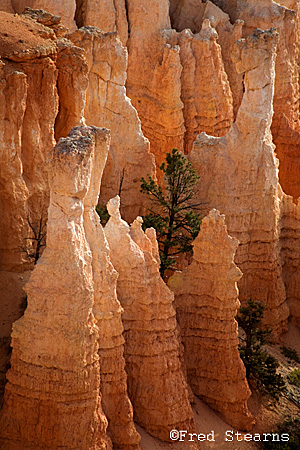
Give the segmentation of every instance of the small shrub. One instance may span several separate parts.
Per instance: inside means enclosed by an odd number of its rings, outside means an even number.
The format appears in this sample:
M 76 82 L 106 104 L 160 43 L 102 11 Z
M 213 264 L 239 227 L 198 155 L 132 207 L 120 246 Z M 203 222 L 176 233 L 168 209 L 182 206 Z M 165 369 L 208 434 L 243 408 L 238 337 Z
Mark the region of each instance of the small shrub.
M 108 221 L 110 217 L 106 206 L 97 205 L 96 207 L 96 211 L 98 214 L 100 218 L 102 226 L 106 226 L 105 225 Z
M 288 379 L 290 383 L 300 388 L 300 369 L 295 369 L 288 374 Z
M 285 391 L 285 383 L 282 375 L 275 373 L 279 365 L 276 359 L 263 350 L 262 346 L 268 342 L 268 337 L 271 332 L 270 329 L 262 330 L 261 323 L 265 307 L 262 303 L 249 300 L 247 306 L 241 307 L 237 319 L 239 326 L 245 331 L 245 337 L 241 337 L 239 347 L 240 354 L 245 366 L 247 379 L 253 378 L 256 382 L 259 389 L 262 393 L 270 395 L 276 403 L 279 399 L 280 395 Z
M 282 353 L 290 362 L 293 361 L 297 363 L 300 363 L 300 359 L 298 354 L 297 351 L 289 347 L 281 346 L 280 348 Z
M 278 425 L 274 433 L 280 434 L 287 433 L 289 436 L 289 441 L 285 442 L 281 441 L 282 442 L 266 442 L 262 443 L 262 448 L 265 450 L 300 450 L 300 419 L 289 419 Z

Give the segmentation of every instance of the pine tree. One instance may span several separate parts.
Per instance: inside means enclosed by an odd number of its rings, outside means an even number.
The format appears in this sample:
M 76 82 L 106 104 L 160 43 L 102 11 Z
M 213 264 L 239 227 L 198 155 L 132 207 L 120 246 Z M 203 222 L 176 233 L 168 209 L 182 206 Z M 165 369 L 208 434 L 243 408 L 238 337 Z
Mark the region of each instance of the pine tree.
M 145 193 L 153 200 L 153 208 L 148 215 L 144 216 L 144 228 L 153 227 L 156 229 L 159 246 L 161 263 L 160 270 L 161 276 L 163 277 L 167 269 L 174 270 L 174 264 L 178 255 L 192 251 L 192 242 L 198 234 L 200 229 L 200 214 L 194 210 L 199 209 L 200 203 L 195 202 L 196 186 L 199 180 L 195 170 L 185 156 L 180 153 L 177 149 L 173 149 L 171 153 L 167 153 L 166 158 L 166 162 L 162 163 L 160 167 L 164 174 L 164 187 L 159 186 L 149 175 L 147 182 L 143 177 L 141 180 L 141 192 Z

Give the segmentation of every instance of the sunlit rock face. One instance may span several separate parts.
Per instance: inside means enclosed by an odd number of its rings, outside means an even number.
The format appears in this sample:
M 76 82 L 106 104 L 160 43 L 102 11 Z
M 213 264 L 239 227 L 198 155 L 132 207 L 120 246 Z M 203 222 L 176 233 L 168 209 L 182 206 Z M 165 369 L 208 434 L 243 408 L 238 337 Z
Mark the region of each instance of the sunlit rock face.
M 117 294 L 124 310 L 123 317 L 125 344 L 125 353 L 126 369 L 128 376 L 128 391 L 134 410 L 134 418 L 150 434 L 164 440 L 170 440 L 169 432 L 172 428 L 193 430 L 194 424 L 193 415 L 188 397 L 187 385 L 182 372 L 179 356 L 179 344 L 177 339 L 175 311 L 172 304 L 174 298 L 172 293 L 160 277 L 157 246 L 154 229 L 143 233 L 141 226 L 143 219 L 137 218 L 130 227 L 126 222 L 122 220 L 119 211 L 119 198 L 117 197 L 108 202 L 108 211 L 111 217 L 104 229 L 111 252 L 111 260 L 119 275 L 117 285 Z
M 79 446 L 86 449 L 112 449 L 111 442 L 106 436 L 107 420 L 102 411 L 101 404 L 98 346 L 99 333 L 93 313 L 94 295 L 92 256 L 85 234 L 83 218 L 84 202 L 91 184 L 95 152 L 108 153 L 109 130 L 92 127 L 76 127 L 70 132 L 67 138 L 61 139 L 53 151 L 49 172 L 51 194 L 47 230 L 47 245 L 25 288 L 28 298 L 28 306 L 23 317 L 13 324 L 11 368 L 7 375 L 4 404 L 0 417 L 1 449 L 55 449 L 62 448 L 75 449 Z
M 237 238 L 240 242 L 236 255 L 235 261 L 244 274 L 239 284 L 241 302 L 251 298 L 263 301 L 266 305 L 265 322 L 272 327 L 274 336 L 286 331 L 287 318 L 290 313 L 285 301 L 285 291 L 279 257 L 278 238 L 279 203 L 278 192 L 278 173 L 270 129 L 272 118 L 272 103 L 274 88 L 274 79 L 275 53 L 278 37 L 275 31 L 265 31 L 257 30 L 245 40 L 237 41 L 234 54 L 238 72 L 244 73 L 245 93 L 235 122 L 225 137 L 217 138 L 201 133 L 195 141 L 193 150 L 190 155 L 190 160 L 199 173 L 201 180 L 199 187 L 199 199 L 209 206 L 218 208 L 225 215 L 229 234 Z
M 240 304 L 238 298 L 237 282 L 243 275 L 234 262 L 234 257 L 238 244 L 238 240 L 229 236 L 225 222 L 225 217 L 213 209 L 202 221 L 201 229 L 193 244 L 193 262 L 181 272 L 177 272 L 170 278 L 168 283 L 175 295 L 175 304 L 184 350 L 184 359 L 187 370 L 187 379 L 194 393 L 219 412 L 229 424 L 239 429 L 251 429 L 254 421 L 247 407 L 247 401 L 251 394 L 246 378 L 246 371 L 239 354 L 238 345 L 238 327 L 235 317 Z
M 70 37 L 74 44 L 84 49 L 88 64 L 88 76 L 89 82 L 87 92 L 87 98 L 85 110 L 85 116 L 87 123 L 92 123 L 98 126 L 105 126 L 111 130 L 111 140 L 110 149 L 106 166 L 104 170 L 100 198 L 100 204 L 105 205 L 108 200 L 117 194 L 121 196 L 121 210 L 126 220 L 131 221 L 139 214 L 143 214 L 145 209 L 145 201 L 144 196 L 140 191 L 140 179 L 148 174 L 155 178 L 155 168 L 154 157 L 150 152 L 149 143 L 142 133 L 141 126 L 137 113 L 126 94 L 125 86 L 127 63 L 127 50 L 122 45 L 116 32 L 105 33 L 94 27 L 84 27 L 74 33 Z

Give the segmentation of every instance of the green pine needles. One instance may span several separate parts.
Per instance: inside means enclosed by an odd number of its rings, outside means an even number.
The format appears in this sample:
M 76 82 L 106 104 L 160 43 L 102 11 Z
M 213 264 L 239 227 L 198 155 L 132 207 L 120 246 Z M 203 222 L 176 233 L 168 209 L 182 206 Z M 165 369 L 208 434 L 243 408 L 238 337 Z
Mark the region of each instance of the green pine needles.
M 238 314 L 237 319 L 239 326 L 244 330 L 245 336 L 240 338 L 239 350 L 246 369 L 246 375 L 247 379 L 254 379 L 258 387 L 262 392 L 271 396 L 275 402 L 279 400 L 280 395 L 285 391 L 285 383 L 283 377 L 276 372 L 279 364 L 275 358 L 270 355 L 261 347 L 268 342 L 268 337 L 271 332 L 270 328 L 263 330 L 261 327 L 265 306 L 260 302 L 249 300 L 247 306 L 241 307 Z
M 200 203 L 195 202 L 196 186 L 199 181 L 196 171 L 184 155 L 180 153 L 177 149 L 173 149 L 171 153 L 167 153 L 166 158 L 166 162 L 162 163 L 160 167 L 164 174 L 164 187 L 159 186 L 149 175 L 147 182 L 143 177 L 141 180 L 141 191 L 149 196 L 153 202 L 153 209 L 149 211 L 150 213 L 144 217 L 144 228 L 152 227 L 156 230 L 160 253 L 161 264 L 160 269 L 161 276 L 163 277 L 167 269 L 175 270 L 176 256 L 189 252 L 193 249 L 191 244 L 198 234 L 200 229 L 200 214 L 194 210 L 199 209 Z

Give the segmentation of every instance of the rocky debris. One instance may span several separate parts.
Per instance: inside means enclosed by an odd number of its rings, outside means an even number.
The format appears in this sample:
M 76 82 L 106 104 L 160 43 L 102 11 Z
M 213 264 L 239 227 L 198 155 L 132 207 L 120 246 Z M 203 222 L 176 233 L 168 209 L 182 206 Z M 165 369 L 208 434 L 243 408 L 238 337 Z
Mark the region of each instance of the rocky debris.
M 228 423 L 238 429 L 250 430 L 254 422 L 252 417 L 247 408 L 247 401 L 251 394 L 246 378 L 246 372 L 238 351 L 238 327 L 235 317 L 240 304 L 238 298 L 237 282 L 243 275 L 233 261 L 238 244 L 238 240 L 229 236 L 225 222 L 225 217 L 213 209 L 202 222 L 200 231 L 193 244 L 193 262 L 181 272 L 176 272 L 169 280 L 169 286 L 174 291 L 177 317 L 181 331 L 188 382 L 194 393 L 216 410 L 220 412 Z
M 225 214 L 229 234 L 235 237 L 240 241 L 235 260 L 244 275 L 239 284 L 241 302 L 248 299 L 260 300 L 266 304 L 265 323 L 272 327 L 274 337 L 286 331 L 289 312 L 285 299 L 285 290 L 283 282 L 278 247 L 278 230 L 279 208 L 277 165 L 270 130 L 272 118 L 272 105 L 274 82 L 275 53 L 278 36 L 274 30 L 265 31 L 257 30 L 246 39 L 237 41 L 234 56 L 238 72 L 244 73 L 245 93 L 235 122 L 228 133 L 220 138 L 201 133 L 195 141 L 193 150 L 190 155 L 190 160 L 200 176 L 201 182 L 199 186 L 199 200 L 211 207 L 215 207 Z
M 117 286 L 117 294 L 124 311 L 123 317 L 125 344 L 125 353 L 126 369 L 128 377 L 128 392 L 134 408 L 134 418 L 150 434 L 163 440 L 170 440 L 169 433 L 173 428 L 191 430 L 194 426 L 194 420 L 188 397 L 187 387 L 180 367 L 179 350 L 179 345 L 177 340 L 175 311 L 172 305 L 173 295 L 160 277 L 157 256 L 157 244 L 153 245 L 154 239 L 153 230 L 145 234 L 141 227 L 142 219 L 137 218 L 131 226 L 121 219 L 119 211 L 119 200 L 118 196 L 108 202 L 107 206 L 110 218 L 104 229 L 111 252 L 111 260 L 119 275 Z
M 95 149 L 95 160 L 93 166 L 89 188 L 84 201 L 84 228 L 87 241 L 92 254 L 92 261 L 94 296 L 94 303 L 93 310 L 99 334 L 100 380 L 102 399 L 102 406 L 108 421 L 107 433 L 112 438 L 114 450 L 139 450 L 140 437 L 135 428 L 133 421 L 133 409 L 127 394 L 127 378 L 125 370 L 123 329 L 121 317 L 123 310 L 116 296 L 117 274 L 110 261 L 110 252 L 99 217 L 95 210 L 98 201 L 100 184 L 107 157 L 109 146 L 108 134 L 103 133 L 96 136 L 98 144 Z
M 149 149 L 149 142 L 143 135 L 139 118 L 136 111 L 132 106 L 130 100 L 126 95 L 125 87 L 127 63 L 127 50 L 121 43 L 116 32 L 105 33 L 93 27 L 84 27 L 71 35 L 70 38 L 74 44 L 84 49 L 88 64 L 88 75 L 89 81 L 85 113 L 86 123 L 92 123 L 98 126 L 105 126 L 111 130 L 111 144 L 107 163 L 104 171 L 100 199 L 100 203 L 104 205 L 112 197 L 121 192 L 121 200 L 122 212 L 128 221 L 133 220 L 137 214 L 143 214 L 145 206 L 144 196 L 140 191 L 140 179 L 148 174 L 155 178 L 155 169 L 154 158 Z
M 93 127 L 80 127 L 73 130 L 55 146 L 49 172 L 51 193 L 48 220 L 47 247 L 35 268 L 25 289 L 28 296 L 28 306 L 23 317 L 13 324 L 11 368 L 7 375 L 4 405 L 0 415 L 0 425 L 1 449 L 54 449 L 62 448 L 75 449 L 79 446 L 86 449 L 112 449 L 111 444 L 106 435 L 107 421 L 101 409 L 98 345 L 98 330 L 93 313 L 93 282 L 92 259 L 83 224 L 83 206 L 91 181 L 95 152 L 105 153 L 107 130 Z M 95 149 L 102 142 L 103 147 Z
M 77 0 L 76 17 L 75 16 L 78 27 L 89 26 L 93 26 L 98 28 L 105 32 L 112 32 L 117 31 L 121 41 L 125 47 L 128 37 L 128 27 L 125 0 Z
M 11 2 L 15 12 L 19 14 L 23 13 L 26 7 L 37 10 L 42 9 L 47 12 L 54 16 L 60 16 L 62 20 L 62 24 L 66 27 L 71 31 L 76 30 L 76 24 L 74 19 L 76 6 L 76 0 L 64 0 L 63 2 L 55 0 L 11 0 Z M 44 24 L 48 26 L 48 24 Z

